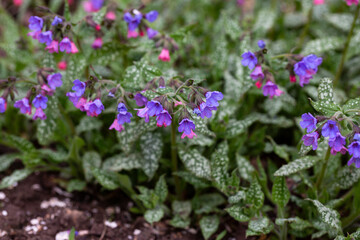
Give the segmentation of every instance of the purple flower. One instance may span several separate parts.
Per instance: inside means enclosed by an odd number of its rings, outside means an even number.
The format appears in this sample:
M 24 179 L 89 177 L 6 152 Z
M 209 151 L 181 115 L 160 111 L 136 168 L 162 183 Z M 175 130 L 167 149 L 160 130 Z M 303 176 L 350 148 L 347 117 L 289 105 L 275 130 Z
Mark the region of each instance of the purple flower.
M 142 14 L 140 13 L 133 15 L 135 16 L 130 15 L 132 14 L 128 12 L 124 14 L 124 19 L 128 24 L 128 28 L 130 31 L 134 31 L 138 26 L 140 23 L 142 18 Z
M 353 139 L 357 141 L 360 141 L 360 134 L 359 133 L 355 133 Z
M 167 110 L 163 109 L 165 110 L 162 110 L 162 112 L 158 114 L 156 118 L 157 124 L 158 127 L 162 127 L 162 126 L 166 127 L 170 125 L 171 124 L 171 120 L 172 118 L 170 114 L 169 114 Z
M 267 81 L 265 85 L 263 87 L 263 95 L 266 96 L 270 96 L 268 97 L 273 98 L 274 95 L 276 95 L 276 90 L 278 90 L 278 86 L 274 83 L 271 81 Z
M 7 105 L 6 100 L 2 97 L 0 97 L 0 113 L 4 113 L 6 111 Z
M 86 89 L 86 83 L 81 81 L 77 79 L 73 81 L 74 86 L 72 88 L 73 91 L 75 91 L 75 94 L 80 97 L 81 96 L 83 95 Z
M 307 146 L 311 146 L 311 145 L 313 146 L 313 150 L 316 150 L 318 146 L 318 142 L 317 141 L 319 136 L 317 132 L 312 132 L 314 133 L 310 133 L 303 136 L 302 140 L 304 141 L 304 145 Z
M 187 118 L 183 119 L 179 124 L 178 130 L 179 132 L 183 132 L 187 135 L 191 134 L 191 131 L 194 130 L 195 130 L 195 125 L 192 121 Z
M 47 117 L 43 110 L 41 109 L 43 108 L 37 108 L 33 116 L 33 120 L 39 119 L 44 120 L 47 118 Z
M 313 75 L 317 73 L 318 67 L 322 62 L 322 58 L 315 56 L 317 55 L 312 54 L 305 57 L 299 62 L 297 62 L 294 66 L 294 72 L 299 76 L 300 80 L 300 86 L 304 87 L 303 86 L 304 84 L 308 84 Z
M 309 84 L 310 80 L 311 79 L 313 78 L 312 75 L 308 74 L 307 75 L 301 76 L 299 76 L 299 85 L 302 87 L 307 84 Z
M 51 31 L 48 31 L 40 33 L 38 39 L 40 43 L 45 43 L 48 47 L 52 42 L 52 33 Z
M 353 157 L 358 158 L 360 158 L 360 142 L 358 141 L 353 141 L 348 147 L 348 151 L 350 155 L 353 155 Z
M 253 71 L 250 75 L 250 77 L 254 80 L 258 80 L 259 78 L 262 79 L 264 78 L 264 72 L 263 74 L 261 65 L 257 65 Z
M 77 95 L 75 92 L 69 92 L 67 93 L 66 94 L 66 95 L 69 99 L 74 105 L 75 107 L 78 102 L 80 97 L 78 96 Z
M 145 118 L 145 122 L 149 122 L 149 118 L 148 109 L 149 111 L 148 107 L 144 107 L 146 108 L 138 109 L 134 109 L 137 110 L 138 110 L 137 115 L 138 116 L 142 118 Z
M 120 102 L 118 105 L 117 110 L 118 112 L 122 112 L 123 111 L 127 112 L 127 109 L 124 103 Z
M 322 58 L 320 57 L 315 56 L 317 55 L 312 54 L 310 55 L 309 55 L 303 58 L 302 61 L 305 62 L 306 65 L 308 69 L 311 69 L 315 71 L 316 73 L 317 71 L 317 69 L 320 64 L 321 66 L 322 60 Z
M 39 94 L 33 99 L 32 103 L 35 108 L 39 108 L 46 109 L 47 107 L 48 98 L 47 97 L 40 94 Z
M 29 99 L 27 98 L 23 98 L 23 99 L 16 101 L 14 105 L 15 108 L 19 108 L 21 113 L 30 115 L 31 113 L 31 107 L 29 103 Z
M 61 42 L 59 44 L 60 51 L 63 52 L 65 51 L 66 53 L 70 53 L 72 52 L 72 48 L 71 41 L 70 42 L 69 38 L 65 37 L 66 38 L 63 38 Z
M 51 89 L 55 90 L 58 87 L 62 86 L 62 77 L 61 73 L 54 73 L 56 74 L 51 74 L 47 76 L 48 85 L 49 85 Z
M 353 157 L 348 161 L 347 165 L 348 163 L 348 167 L 349 166 L 354 163 L 355 163 L 356 168 L 360 168 L 360 158 L 357 158 Z
M 299 76 L 304 76 L 306 75 L 307 67 L 305 63 L 306 62 L 301 61 L 299 62 L 297 62 L 294 66 L 294 72 Z
M 257 43 L 259 48 L 264 49 L 266 46 L 265 42 L 263 40 L 259 40 Z
M 28 21 L 29 22 L 29 26 L 28 26 L 30 30 L 35 31 L 41 31 L 41 30 L 43 26 L 43 19 L 39 17 L 35 16 L 31 16 Z
M 334 155 L 338 154 L 336 153 L 339 152 L 343 155 L 345 155 L 347 153 L 348 149 L 347 148 L 343 146 L 340 150 L 340 151 L 337 151 L 333 148 L 331 148 L 331 152 L 329 152 L 333 155 Z
M 244 59 L 241 62 L 243 66 L 248 66 L 248 67 L 250 70 L 254 68 L 258 61 L 254 53 L 253 53 L 249 51 L 247 52 L 242 54 L 242 56 L 240 56 Z
M 215 107 L 210 107 L 204 102 L 200 104 L 200 117 L 204 119 L 205 117 L 210 118 L 211 118 L 212 114 L 212 110 L 217 110 L 217 108 Z
M 325 124 L 322 129 L 322 135 L 325 137 L 329 137 L 331 139 L 335 138 L 339 130 L 335 121 L 332 120 L 328 120 Z
M 155 37 L 158 33 L 158 31 L 151 28 L 147 28 L 147 34 L 149 39 L 151 39 Z
M 205 94 L 206 100 L 206 102 L 207 106 L 212 107 L 218 107 L 219 105 L 218 101 L 222 100 L 223 98 L 223 94 L 221 92 L 215 91 L 211 91 L 213 92 L 208 92 Z
M 147 98 L 140 93 L 137 93 L 134 97 L 135 100 L 137 105 L 140 107 L 143 106 L 145 106 L 148 101 Z
M 131 121 L 132 114 L 126 111 L 120 111 L 117 116 L 118 124 L 123 125 L 125 122 L 130 123 Z
M 346 143 L 345 139 L 346 138 L 342 136 L 340 132 L 337 132 L 336 137 L 332 139 L 329 140 L 329 146 L 333 149 L 338 152 L 341 151 L 341 150 Z
M 93 101 L 91 101 L 86 104 L 85 105 L 85 109 L 87 113 L 88 116 L 98 116 L 104 109 L 104 107 L 100 99 L 99 100 L 98 98 Z
M 148 115 L 151 117 L 157 115 L 163 111 L 163 108 L 159 101 L 151 100 L 153 101 L 149 101 L 146 106 L 148 109 Z
M 81 97 L 80 100 L 79 98 L 76 104 L 73 105 L 81 111 L 87 111 L 85 110 L 85 106 L 87 103 L 87 99 L 85 97 Z
M 103 5 L 104 1 L 105 0 L 92 0 L 90 1 L 92 6 L 93 10 L 97 11 L 101 9 Z
M 300 126 L 304 129 L 308 128 L 307 129 L 307 131 L 308 133 L 316 129 L 317 120 L 316 119 L 311 113 L 306 113 L 301 116 L 302 120 L 301 122 L 300 120 Z
M 97 49 L 101 48 L 103 44 L 102 38 L 100 37 L 99 37 L 95 39 L 92 45 L 92 48 Z
M 153 22 L 157 19 L 158 15 L 158 12 L 154 10 L 149 12 L 145 15 L 145 17 L 149 22 Z
M 118 120 L 117 117 L 109 128 L 111 131 L 111 129 L 115 129 L 116 131 L 120 132 L 125 129 L 124 128 L 124 127 L 118 123 Z
M 63 20 L 57 16 L 56 15 L 51 25 L 54 26 L 58 25 L 58 24 L 62 23 Z
M 114 93 L 110 92 L 108 93 L 108 97 L 113 98 L 115 97 Z
M 195 115 L 196 114 L 197 116 L 201 116 L 201 110 L 199 108 L 195 108 L 193 111 Z

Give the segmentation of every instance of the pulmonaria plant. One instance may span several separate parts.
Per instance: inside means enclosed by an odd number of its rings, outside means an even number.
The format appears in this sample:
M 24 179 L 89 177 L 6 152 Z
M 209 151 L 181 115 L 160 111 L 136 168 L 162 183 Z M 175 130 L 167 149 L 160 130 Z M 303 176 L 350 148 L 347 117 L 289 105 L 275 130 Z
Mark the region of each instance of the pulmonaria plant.
M 130 11 L 125 13 L 124 15 L 124 19 L 126 22 L 128 26 L 128 38 L 136 38 L 139 36 L 144 36 L 146 31 L 149 39 L 151 39 L 155 37 L 158 33 L 158 31 L 153 29 L 149 27 L 148 22 L 152 23 L 156 20 L 158 16 L 158 12 L 154 10 L 147 13 L 143 13 L 142 14 L 141 9 L 133 9 Z

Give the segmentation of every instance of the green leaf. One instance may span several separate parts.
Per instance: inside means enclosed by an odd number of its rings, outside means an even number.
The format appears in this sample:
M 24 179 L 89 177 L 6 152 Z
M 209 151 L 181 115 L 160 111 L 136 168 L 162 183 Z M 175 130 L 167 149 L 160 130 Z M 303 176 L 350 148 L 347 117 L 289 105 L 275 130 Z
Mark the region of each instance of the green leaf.
M 0 189 L 3 189 L 11 186 L 20 181 L 24 179 L 32 173 L 32 170 L 25 168 L 23 169 L 14 171 L 10 176 L 4 177 L 0 183 Z
M 187 229 L 191 222 L 191 219 L 189 218 L 184 219 L 180 216 L 179 215 L 175 215 L 170 221 L 170 225 L 176 228 L 180 228 Z
M 309 41 L 305 46 L 302 52 L 302 55 L 307 55 L 311 54 L 320 55 L 325 52 L 327 52 L 338 49 L 342 47 L 344 43 L 344 39 L 340 37 L 325 37 L 327 38 L 318 39 Z
M 341 189 L 347 189 L 351 187 L 360 180 L 360 169 L 356 168 L 353 166 L 344 166 L 338 173 L 335 182 L 337 186 Z
M 240 174 L 241 177 L 246 180 L 250 181 L 251 179 L 252 174 L 255 170 L 254 168 L 246 158 L 237 154 L 236 157 L 237 164 L 238 170 Z
M 195 131 L 198 133 L 199 133 L 210 136 L 215 137 L 215 133 L 209 130 L 206 124 L 205 120 L 193 113 L 193 111 L 190 111 L 192 119 L 196 127 Z
M 319 101 L 315 102 L 311 100 L 311 103 L 315 110 L 327 116 L 332 116 L 335 112 L 340 111 L 340 107 L 334 102 L 333 91 L 333 87 L 332 80 L 329 78 L 322 78 L 319 85 L 318 90 L 318 100 Z
M 69 234 L 69 240 L 75 240 L 75 229 L 73 226 Z
M 92 52 L 91 56 L 90 56 L 89 60 L 81 58 L 82 62 L 78 65 L 77 64 L 77 68 L 83 69 L 83 64 L 84 62 L 86 67 L 86 61 L 88 61 L 94 64 L 98 65 L 105 66 L 113 62 L 118 61 L 122 54 L 125 50 L 126 49 L 125 45 L 117 43 L 111 42 L 103 44 L 102 48 Z
M 164 214 L 164 210 L 163 209 L 159 207 L 160 208 L 150 209 L 152 210 L 147 210 L 144 215 L 145 220 L 151 224 L 159 221 L 163 218 Z
M 251 220 L 249 223 L 248 228 L 246 231 L 246 237 L 260 235 L 265 234 L 265 235 L 271 232 L 274 226 L 273 225 L 270 220 L 266 217 L 265 217 L 254 220 Z
M 102 126 L 103 124 L 99 119 L 87 116 L 83 116 L 85 117 L 82 117 L 79 123 L 76 127 L 76 133 L 79 134 L 83 132 L 95 130 L 99 130 Z
M 56 64 L 54 59 L 54 55 L 48 52 L 43 53 L 44 55 L 44 57 L 42 63 L 43 67 L 55 69 L 56 68 Z
M 343 112 L 347 115 L 352 116 L 356 116 L 360 114 L 360 98 L 354 98 L 356 99 L 351 99 L 347 101 L 343 107 Z
M 88 182 L 93 178 L 92 171 L 93 168 L 100 168 L 101 164 L 101 159 L 100 155 L 96 152 L 86 152 L 83 157 L 82 160 L 82 164 L 86 181 L 88 181 Z
M 18 154 L 4 154 L 0 156 L 0 172 L 7 170 L 14 161 L 18 158 L 19 158 L 20 155 Z
M 218 216 L 217 215 L 213 215 L 211 216 L 203 216 L 199 222 L 203 237 L 207 240 L 208 239 L 216 232 L 219 226 L 220 221 Z
M 228 198 L 228 202 L 231 204 L 235 204 L 240 202 L 241 201 L 246 199 L 246 192 L 242 190 L 241 190 L 239 191 L 235 194 L 236 195 L 231 196 Z
M 274 176 L 288 176 L 292 174 L 296 173 L 302 170 L 304 170 L 310 168 L 316 164 L 320 159 L 318 157 L 312 156 L 306 156 L 301 158 L 300 158 L 293 161 L 288 164 L 284 165 L 274 173 Z
M 244 207 L 243 207 L 239 205 L 234 205 L 230 207 L 225 209 L 229 214 L 232 217 L 236 220 L 240 222 L 246 222 L 250 220 L 250 217 L 245 214 L 244 211 Z
M 142 168 L 146 175 L 151 179 L 154 175 L 159 166 L 159 158 L 160 160 L 162 154 L 163 144 L 162 138 L 160 133 L 158 133 L 148 132 L 140 137 L 140 146 L 142 154 Z
M 335 230 L 339 233 L 342 233 L 341 223 L 340 218 L 340 214 L 335 210 L 329 208 L 325 206 L 320 202 L 317 200 L 307 199 L 307 200 L 312 202 L 315 206 L 317 208 L 318 212 L 320 215 L 320 219 L 327 225 L 329 229 L 337 229 Z
M 130 66 L 131 67 L 126 68 L 125 72 L 124 81 L 124 85 L 130 88 L 134 89 L 138 89 L 142 87 L 145 84 L 150 81 L 155 77 L 161 76 L 162 72 L 157 68 L 153 66 L 149 65 L 149 64 L 144 58 L 137 62 L 134 62 L 134 65 Z
M 255 24 L 254 25 L 253 30 L 257 33 L 262 34 L 260 35 L 264 34 L 272 28 L 275 23 L 276 17 L 277 19 L 278 14 L 274 9 L 269 7 L 267 8 L 265 7 L 260 10 L 257 15 Z
M 264 202 L 264 194 L 261 189 L 261 187 L 256 178 L 254 178 L 249 188 L 247 189 L 246 194 L 246 201 L 248 204 L 252 204 L 255 209 L 260 209 L 262 206 Z
M 312 227 L 312 225 L 309 221 L 298 218 L 300 217 L 296 217 L 294 218 L 286 218 L 288 219 L 282 218 L 277 218 L 275 222 L 276 224 L 281 226 L 285 224 L 283 223 L 290 223 L 290 227 L 295 230 L 298 231 L 303 231 L 304 229 Z
M 60 114 L 59 109 L 58 102 L 57 98 L 53 97 L 52 96 L 47 103 L 47 108 L 45 109 L 45 113 L 47 117 L 45 120 L 38 121 L 36 135 L 38 140 L 41 145 L 48 145 L 54 137 L 54 133 L 58 125 L 57 126 L 57 121 L 59 117 Z
M 57 163 L 63 162 L 67 160 L 68 154 L 68 153 L 63 150 L 55 151 L 54 151 L 50 149 L 38 149 L 38 152 L 42 155 L 41 157 Z
M 4 142 L 10 146 L 15 148 L 24 153 L 36 151 L 34 145 L 29 141 L 21 137 L 15 136 L 16 135 L 3 134 L 2 137 Z
M 210 163 L 208 159 L 207 159 L 199 153 L 196 149 L 188 150 L 179 149 L 179 155 L 186 168 L 196 176 L 201 178 L 210 179 L 211 174 Z
M 289 161 L 289 155 L 286 151 L 284 147 L 277 144 L 275 142 L 270 136 L 269 138 L 274 148 L 274 152 L 280 157 L 286 160 L 287 161 Z
M 202 179 L 197 177 L 193 174 L 189 172 L 184 171 L 174 172 L 173 174 L 178 176 L 184 179 L 184 180 L 192 185 L 197 189 L 205 188 L 210 186 L 210 183 L 205 180 Z
M 86 182 L 78 179 L 74 179 L 69 182 L 68 182 L 67 186 L 67 190 L 68 192 L 77 191 L 82 191 L 84 190 L 86 186 Z
M 156 184 L 154 191 L 155 193 L 159 198 L 160 203 L 163 203 L 165 201 L 168 194 L 168 190 L 164 175 L 162 175 L 159 179 L 157 183 Z
M 216 211 L 216 207 L 220 205 L 225 203 L 225 200 L 222 195 L 221 195 L 217 193 L 212 193 L 208 194 L 204 194 L 196 197 L 192 200 L 192 205 L 194 210 L 196 214 L 208 213 Z
M 229 149 L 228 145 L 226 141 L 223 141 L 218 147 L 211 157 L 211 175 L 213 179 L 215 182 L 214 183 L 221 191 L 225 191 L 226 190 L 227 180 L 229 178 L 228 169 L 229 158 L 228 157 L 228 149 Z
M 279 205 L 279 207 L 285 207 L 288 202 L 290 198 L 290 193 L 288 189 L 285 181 L 285 177 L 275 177 L 275 178 L 272 190 L 272 197 L 275 203 Z
M 102 167 L 105 170 L 111 171 L 115 172 L 125 170 L 139 169 L 143 167 L 142 164 L 142 160 L 141 155 L 137 153 L 134 153 L 127 156 L 126 154 L 121 154 L 115 155 L 105 160 Z
M 176 200 L 172 202 L 172 210 L 174 215 L 178 215 L 179 216 L 183 219 L 187 219 L 190 215 L 192 210 L 192 206 L 190 201 L 180 201 Z
M 249 116 L 243 120 L 230 120 L 226 130 L 226 137 L 228 138 L 232 138 L 245 132 L 249 126 L 259 119 L 255 115 L 251 115 Z
M 93 167 L 92 172 L 98 182 L 105 188 L 109 190 L 114 190 L 120 187 L 121 186 L 119 176 L 117 173 L 104 170 L 96 168 L 94 168 Z
M 103 20 L 107 10 L 107 8 L 102 8 L 101 10 L 93 14 L 93 19 L 95 23 L 100 24 L 101 24 L 101 23 Z

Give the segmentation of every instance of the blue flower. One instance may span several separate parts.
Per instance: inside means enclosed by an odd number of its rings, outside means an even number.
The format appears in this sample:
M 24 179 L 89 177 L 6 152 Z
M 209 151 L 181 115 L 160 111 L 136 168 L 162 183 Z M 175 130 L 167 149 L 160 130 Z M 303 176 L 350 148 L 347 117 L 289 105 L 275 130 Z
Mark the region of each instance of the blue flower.
M 194 111 L 194 114 L 198 115 L 196 116 L 201 116 L 201 112 L 199 108 L 194 108 L 193 113 Z
M 149 101 L 146 106 L 148 109 L 148 111 L 147 112 L 150 117 L 160 114 L 163 110 L 163 108 L 159 101 L 151 100 L 153 101 Z
M 16 101 L 14 105 L 15 108 L 19 108 L 21 113 L 25 114 L 29 114 L 30 116 L 31 112 L 31 107 L 29 103 L 29 99 L 27 98 L 23 98 L 23 99 Z
M 51 44 L 52 40 L 52 32 L 50 31 L 45 31 L 47 32 L 43 32 L 39 34 L 39 38 L 38 38 L 40 43 L 45 43 L 48 47 Z
M 78 95 L 74 92 L 67 92 L 66 95 L 69 99 L 74 105 L 75 107 L 78 102 L 80 97 L 81 96 L 76 96 Z
M 346 143 L 345 138 L 346 137 L 344 137 L 339 133 L 341 132 L 337 132 L 336 137 L 332 139 L 329 140 L 329 146 L 337 152 L 341 151 L 341 150 Z
M 332 120 L 328 120 L 325 124 L 322 129 L 322 135 L 325 137 L 329 137 L 331 139 L 335 138 L 339 130 L 335 121 Z
M 43 26 L 43 19 L 39 17 L 35 16 L 31 16 L 28 21 L 29 21 L 29 29 L 33 31 L 41 31 Z
M 62 86 L 62 77 L 61 73 L 54 73 L 56 74 L 51 74 L 47 76 L 48 85 L 49 85 L 51 89 L 55 90 L 58 87 Z
M 359 133 L 355 133 L 353 139 L 357 141 L 360 141 L 360 134 Z
M 149 12 L 145 15 L 145 17 L 149 22 L 153 22 L 157 19 L 158 15 L 158 12 L 154 10 Z
M 127 112 L 127 109 L 124 103 L 120 102 L 117 107 L 117 111 L 120 112 L 124 111 Z
M 87 113 L 87 115 L 92 116 L 98 116 L 104 109 L 104 107 L 100 99 L 99 100 L 98 98 L 93 101 L 91 101 L 86 104 L 85 105 L 85 109 Z
M 100 10 L 102 8 L 104 1 L 105 0 L 91 0 L 90 3 L 91 1 L 92 8 L 96 11 Z
M 132 14 L 128 12 L 124 14 L 124 19 L 128 24 L 128 28 L 130 31 L 134 31 L 138 26 L 140 23 L 142 19 L 142 15 L 141 13 L 137 14 L 133 15 L 135 16 L 130 15 Z
M 311 133 L 304 135 L 302 139 L 304 143 L 305 146 L 311 146 L 311 145 L 313 146 L 313 150 L 316 150 L 318 146 L 318 142 L 317 141 L 319 136 L 317 132 L 312 132 L 314 133 Z
M 39 94 L 33 99 L 32 104 L 33 104 L 35 108 L 39 108 L 46 109 L 47 107 L 48 98 L 47 97 L 40 94 Z
M 51 25 L 54 26 L 58 25 L 58 24 L 62 23 L 63 20 L 57 16 L 56 15 Z
M 65 37 L 66 38 L 63 38 L 61 42 L 59 44 L 60 51 L 62 52 L 66 51 L 64 52 L 69 53 L 73 52 L 71 50 L 71 40 L 70 42 L 69 38 Z
M 351 143 L 348 147 L 348 151 L 350 155 L 353 155 L 353 157 L 358 158 L 360 158 L 360 143 L 359 141 L 355 141 Z
M 347 165 L 348 163 L 348 167 L 349 166 L 354 163 L 355 163 L 356 168 L 360 168 L 360 158 L 357 158 L 353 157 L 348 161 Z
M 131 121 L 132 114 L 130 112 L 124 111 L 120 111 L 117 116 L 118 124 L 123 125 L 125 122 L 130 123 Z
M 307 129 L 307 131 L 308 133 L 316 129 L 317 120 L 316 119 L 311 113 L 306 113 L 301 116 L 302 120 L 301 122 L 300 120 L 300 126 L 304 129 L 308 128 Z
M 147 28 L 147 34 L 149 39 L 151 39 L 155 37 L 158 33 L 158 31 L 151 28 Z
M 253 53 L 249 51 L 247 52 L 242 54 L 242 56 L 240 56 L 244 59 L 241 62 L 243 66 L 248 66 L 248 67 L 250 70 L 254 68 L 258 61 L 254 53 Z
M 172 119 L 171 115 L 169 114 L 167 110 L 164 109 L 161 113 L 158 114 L 156 118 L 157 124 L 158 127 L 162 127 L 162 126 L 166 127 L 170 125 L 171 125 Z
M 86 84 L 85 82 L 81 82 L 81 81 L 77 79 L 73 81 L 74 86 L 72 88 L 73 91 L 75 91 L 75 94 L 80 97 L 81 96 L 84 94 L 86 88 Z
M 143 106 L 145 106 L 148 101 L 147 98 L 140 93 L 137 93 L 134 97 L 135 100 L 137 105 L 140 107 Z
M 205 117 L 210 118 L 211 118 L 212 114 L 212 110 L 217 110 L 217 108 L 215 107 L 210 107 L 204 102 L 200 104 L 200 116 L 203 120 Z
M 263 40 L 259 40 L 257 43 L 259 48 L 264 49 L 266 46 L 265 42 Z
M 0 113 L 4 113 L 6 111 L 7 105 L 6 100 L 2 97 L 0 97 Z
M 190 135 L 193 129 L 194 131 L 195 129 L 195 125 L 192 121 L 187 118 L 183 119 L 179 124 L 178 130 L 179 132 L 183 132 L 187 135 Z
M 205 94 L 206 100 L 206 102 L 207 106 L 212 107 L 218 107 L 219 105 L 218 101 L 222 100 L 223 98 L 223 94 L 221 92 L 215 91 L 211 91 L 213 92 L 208 92 Z

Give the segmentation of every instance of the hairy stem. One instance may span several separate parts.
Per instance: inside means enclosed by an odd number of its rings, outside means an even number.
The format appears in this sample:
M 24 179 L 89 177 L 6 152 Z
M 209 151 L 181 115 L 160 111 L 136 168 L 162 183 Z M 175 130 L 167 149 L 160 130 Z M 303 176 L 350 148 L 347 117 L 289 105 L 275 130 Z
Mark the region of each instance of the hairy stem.
M 325 156 L 325 161 L 323 165 L 321 170 L 320 175 L 317 180 L 315 187 L 318 191 L 322 183 L 325 173 L 329 160 L 330 156 L 330 150 L 331 150 L 329 146 Z
M 334 87 L 337 85 L 340 79 L 343 69 L 343 67 L 345 63 L 347 53 L 354 30 L 356 23 L 356 21 L 359 16 L 360 9 L 360 5 L 357 5 L 357 6 L 353 20 L 350 30 L 349 34 L 348 34 L 347 38 L 342 54 L 341 60 L 337 71 L 335 77 L 334 83 Z
M 171 126 L 171 152 L 172 168 L 172 172 L 174 180 L 175 186 L 176 195 L 179 199 L 181 196 L 181 189 L 179 177 L 177 175 L 173 174 L 178 171 L 178 163 L 177 152 L 176 133 L 176 126 L 174 121 L 172 121 Z

